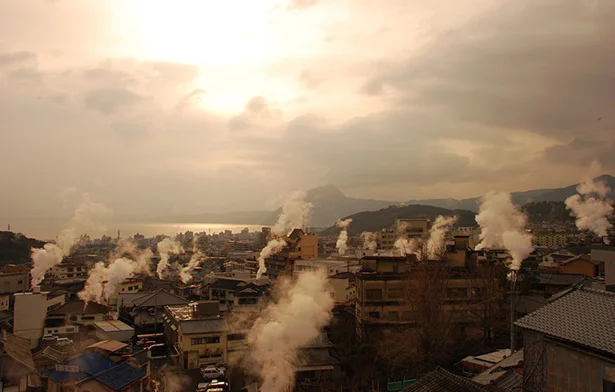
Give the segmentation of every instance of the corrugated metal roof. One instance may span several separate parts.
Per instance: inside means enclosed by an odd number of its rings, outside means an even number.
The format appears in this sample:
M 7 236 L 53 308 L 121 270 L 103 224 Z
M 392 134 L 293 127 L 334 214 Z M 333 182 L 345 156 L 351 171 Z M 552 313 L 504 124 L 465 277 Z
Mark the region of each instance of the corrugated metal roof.
M 219 318 L 214 319 L 192 320 L 182 321 L 180 325 L 183 333 L 186 334 L 211 333 L 215 332 L 219 332 L 228 330 L 228 326 L 226 320 Z
M 128 346 L 127 344 L 114 340 L 105 340 L 98 342 L 88 346 L 85 348 L 96 348 L 104 350 L 110 352 L 114 352 L 122 349 Z
M 402 391 L 404 392 L 487 392 L 488 390 L 469 380 L 451 373 L 441 368 L 436 369 L 436 370 L 426 374 L 415 383 Z
M 95 376 L 95 379 L 113 390 L 118 391 L 126 387 L 145 376 L 145 372 L 125 362 L 101 374 Z
M 538 310 L 523 317 L 514 323 L 519 327 L 536 331 L 561 339 L 606 352 L 615 354 L 615 335 L 612 330 L 615 323 L 615 293 L 590 289 L 582 286 L 577 289 Z

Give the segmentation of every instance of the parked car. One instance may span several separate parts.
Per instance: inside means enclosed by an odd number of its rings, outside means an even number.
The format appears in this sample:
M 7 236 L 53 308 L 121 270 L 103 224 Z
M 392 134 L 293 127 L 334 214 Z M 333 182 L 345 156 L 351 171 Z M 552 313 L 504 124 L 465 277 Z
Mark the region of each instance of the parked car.
M 229 390 L 229 385 L 227 382 L 218 380 L 212 380 L 209 384 L 205 391 L 206 392 L 228 392 Z
M 56 342 L 58 338 L 58 336 L 53 335 L 49 334 L 42 336 L 42 341 L 47 342 Z
M 56 344 L 59 346 L 66 346 L 71 345 L 73 344 L 73 340 L 66 338 L 59 338 L 56 340 Z
M 196 389 L 195 392 L 204 392 L 206 391 L 208 386 L 209 386 L 209 382 L 203 382 L 198 384 Z
M 224 370 L 219 368 L 214 365 L 209 365 L 209 366 L 202 368 L 201 369 L 201 373 L 204 379 L 209 380 L 220 379 L 225 377 L 225 373 Z

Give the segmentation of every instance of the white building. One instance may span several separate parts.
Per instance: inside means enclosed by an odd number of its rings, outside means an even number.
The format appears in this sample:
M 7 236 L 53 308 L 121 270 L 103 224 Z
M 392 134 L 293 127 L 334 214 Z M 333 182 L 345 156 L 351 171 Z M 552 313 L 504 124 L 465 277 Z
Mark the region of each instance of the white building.
M 301 272 L 322 270 L 327 276 L 332 276 L 342 272 L 347 272 L 352 269 L 348 261 L 331 259 L 310 259 L 304 260 L 300 259 L 294 261 L 293 273 L 295 276 Z
M 14 308 L 14 334 L 21 337 L 30 339 L 31 348 L 38 346 L 39 342 L 43 335 L 47 313 L 50 308 L 59 306 L 65 302 L 64 295 L 48 299 L 49 292 L 41 292 L 40 287 L 35 287 L 32 292 L 18 293 L 14 294 L 15 301 Z
M 50 272 L 53 277 L 57 279 L 84 278 L 87 278 L 88 275 L 86 266 L 78 263 L 61 263 L 52 267 Z

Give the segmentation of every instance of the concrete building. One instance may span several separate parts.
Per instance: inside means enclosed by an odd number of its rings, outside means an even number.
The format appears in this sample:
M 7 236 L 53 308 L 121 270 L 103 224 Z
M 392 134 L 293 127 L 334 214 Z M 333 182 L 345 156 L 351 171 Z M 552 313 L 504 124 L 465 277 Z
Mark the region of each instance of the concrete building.
M 569 235 L 565 233 L 534 233 L 532 239 L 532 244 L 536 246 L 544 246 L 552 249 L 557 248 L 566 247 L 568 244 Z
M 612 330 L 615 323 L 615 293 L 591 289 L 581 286 L 534 312 L 516 321 L 515 325 L 522 329 L 524 348 L 524 378 L 523 382 L 524 390 L 533 391 L 613 391 L 615 387 L 615 335 Z
M 424 238 L 428 235 L 431 224 L 430 220 L 425 218 L 401 218 L 396 220 L 394 226 L 388 229 L 384 229 L 379 232 L 379 248 L 388 250 L 390 249 L 394 249 L 394 245 L 398 238 L 402 237 L 407 239 L 412 238 Z
M 87 267 L 83 264 L 64 262 L 52 267 L 50 273 L 54 278 L 59 279 L 82 278 L 87 278 L 88 274 Z
M 413 276 L 419 266 L 426 266 L 406 257 L 396 256 L 370 256 L 361 259 L 362 269 L 356 275 L 356 294 L 355 311 L 357 334 L 360 338 L 368 338 L 373 333 L 384 332 L 398 326 L 411 326 L 416 324 L 418 315 L 413 305 L 409 299 L 408 289 L 413 281 Z M 445 266 L 447 273 L 441 278 L 442 285 L 446 292 L 444 311 L 449 312 L 452 320 L 460 323 L 472 324 L 468 310 L 471 304 L 482 301 L 481 288 L 485 285 L 478 277 L 467 272 L 448 273 L 450 266 Z M 435 268 L 436 264 L 441 262 L 433 261 L 431 265 Z
M 109 305 L 116 305 L 118 301 L 119 295 L 120 293 L 124 294 L 135 293 L 139 292 L 143 290 L 144 283 L 144 279 L 127 279 L 117 286 L 116 290 L 113 295 L 110 296 L 109 301 Z
M 606 290 L 608 291 L 615 292 L 615 246 L 601 245 L 596 246 L 592 246 L 591 251 L 591 256 L 592 260 L 596 262 L 600 262 L 604 264 L 604 274 Z
M 329 284 L 331 288 L 331 293 L 334 299 L 335 305 L 350 304 L 354 302 L 356 298 L 356 293 L 355 274 L 350 272 L 341 272 L 334 275 L 329 278 Z
M 214 364 L 220 362 L 228 363 L 229 357 L 233 352 L 240 352 L 247 348 L 246 331 L 240 330 L 233 330 L 219 314 L 219 303 L 215 301 L 202 301 L 187 305 L 169 306 L 165 307 L 165 321 L 164 330 L 166 341 L 179 356 L 178 361 L 180 366 L 185 369 L 196 369 L 203 365 Z
M 24 292 L 28 291 L 30 288 L 30 275 L 29 270 L 24 272 L 4 272 L 0 273 L 0 293 L 5 294 L 10 294 Z
M 15 335 L 29 339 L 32 348 L 36 347 L 43 335 L 46 317 L 49 309 L 65 302 L 64 296 L 60 296 L 48 299 L 49 292 L 41 292 L 39 287 L 35 287 L 32 292 L 18 293 L 14 294 L 15 301 L 14 306 L 14 326 L 13 330 Z
M 287 244 L 282 251 L 266 259 L 265 262 L 267 269 L 267 275 L 273 278 L 277 278 L 281 274 L 293 275 L 294 264 L 296 260 L 304 260 L 318 258 L 318 235 L 314 233 L 307 234 L 301 229 L 294 229 L 288 236 L 283 238 Z
M 304 259 L 295 260 L 293 270 L 293 275 L 296 276 L 302 272 L 311 271 L 321 271 L 328 276 L 332 276 L 344 272 L 349 272 L 351 268 L 348 261 L 331 259 L 323 259 L 313 258 L 315 259 L 302 260 Z M 361 267 L 357 265 L 352 267 L 358 271 Z

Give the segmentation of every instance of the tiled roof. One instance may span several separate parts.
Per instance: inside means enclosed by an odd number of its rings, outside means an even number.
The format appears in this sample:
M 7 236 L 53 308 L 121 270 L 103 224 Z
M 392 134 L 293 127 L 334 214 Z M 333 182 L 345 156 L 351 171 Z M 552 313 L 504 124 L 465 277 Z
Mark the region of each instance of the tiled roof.
M 220 278 L 215 281 L 209 285 L 210 290 L 211 289 L 236 290 L 241 287 L 246 285 L 246 281 L 235 279 L 228 279 Z
M 7 356 L 26 370 L 34 370 L 35 366 L 30 349 L 30 340 L 23 338 L 2 330 L 0 333 L 0 356 Z M 0 368 L 0 372 L 4 370 Z
M 545 285 L 566 286 L 571 286 L 576 284 L 585 283 L 591 283 L 591 279 L 587 278 L 585 275 L 579 274 L 571 274 L 549 273 L 541 273 L 539 276 L 539 284 Z
M 487 392 L 488 390 L 469 380 L 451 373 L 441 368 L 438 368 L 422 377 L 416 382 L 411 385 L 407 388 L 402 391 L 404 392 Z
M 536 311 L 525 316 L 514 323 L 519 327 L 540 332 L 550 336 L 613 354 L 615 354 L 615 336 L 612 332 L 615 324 L 615 293 L 590 289 L 583 286 L 541 308 Z
M 82 314 L 86 315 L 97 314 L 104 314 L 108 313 L 108 307 L 94 302 L 88 302 L 88 303 L 84 310 L 84 301 L 80 300 L 73 300 L 49 312 L 49 314 L 64 314 L 75 315 Z
M 161 289 L 142 297 L 133 300 L 134 306 L 139 307 L 165 306 L 166 305 L 178 305 L 187 304 L 189 301 L 184 298 Z
M 36 360 L 46 358 L 59 363 L 63 362 L 67 357 L 67 354 L 54 348 L 50 346 L 46 346 L 45 348 L 39 351 L 32 356 Z
M 94 377 L 96 380 L 110 388 L 111 390 L 118 391 L 126 387 L 145 376 L 145 372 L 125 362 L 101 374 L 99 374 Z

